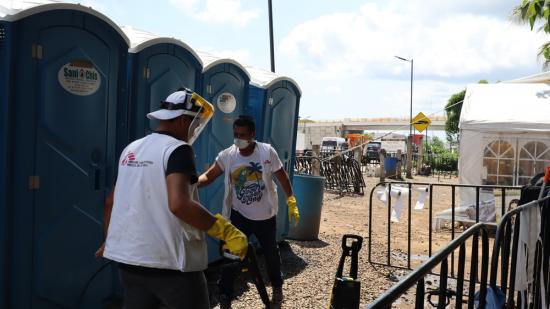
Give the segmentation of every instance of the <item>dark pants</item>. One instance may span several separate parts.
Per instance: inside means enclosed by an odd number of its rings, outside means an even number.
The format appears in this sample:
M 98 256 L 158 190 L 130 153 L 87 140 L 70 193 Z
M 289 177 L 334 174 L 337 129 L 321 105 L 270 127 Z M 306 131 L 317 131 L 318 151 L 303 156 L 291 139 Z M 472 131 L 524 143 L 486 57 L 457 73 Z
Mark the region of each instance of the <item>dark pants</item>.
M 240 230 L 248 237 L 253 234 L 258 240 L 262 248 L 265 257 L 268 274 L 272 286 L 277 287 L 282 286 L 283 282 L 280 269 L 281 261 L 279 250 L 276 239 L 276 216 L 266 220 L 257 221 L 248 219 L 233 209 L 231 216 L 231 223 Z M 234 279 L 237 273 L 237 269 L 233 268 L 223 268 L 219 285 L 220 294 L 231 296 L 233 292 L 233 285 Z
M 128 265 L 124 264 L 120 264 L 119 268 L 124 289 L 124 309 L 158 309 L 162 304 L 162 308 L 179 309 L 189 309 L 202 308 L 206 309 L 210 307 L 208 293 L 208 289 L 206 279 L 203 272 L 182 272 L 175 270 L 158 269 Z

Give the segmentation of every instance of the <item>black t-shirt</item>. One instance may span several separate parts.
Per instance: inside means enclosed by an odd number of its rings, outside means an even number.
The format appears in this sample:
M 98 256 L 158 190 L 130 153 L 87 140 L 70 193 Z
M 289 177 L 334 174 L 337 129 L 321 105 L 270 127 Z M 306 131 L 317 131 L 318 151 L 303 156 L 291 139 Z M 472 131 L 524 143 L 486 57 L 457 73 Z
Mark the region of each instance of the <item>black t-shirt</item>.
M 167 167 L 165 173 L 166 176 L 173 173 L 182 173 L 190 177 L 190 183 L 195 184 L 198 180 L 194 159 L 194 153 L 192 147 L 189 145 L 181 145 L 174 150 L 171 154 L 168 160 Z M 171 135 L 165 132 L 157 132 L 155 133 Z
M 198 180 L 194 159 L 194 153 L 192 148 L 188 145 L 181 145 L 172 152 L 168 160 L 166 171 L 166 176 L 172 173 L 182 173 L 190 177 L 190 183 L 193 184 L 197 182 Z

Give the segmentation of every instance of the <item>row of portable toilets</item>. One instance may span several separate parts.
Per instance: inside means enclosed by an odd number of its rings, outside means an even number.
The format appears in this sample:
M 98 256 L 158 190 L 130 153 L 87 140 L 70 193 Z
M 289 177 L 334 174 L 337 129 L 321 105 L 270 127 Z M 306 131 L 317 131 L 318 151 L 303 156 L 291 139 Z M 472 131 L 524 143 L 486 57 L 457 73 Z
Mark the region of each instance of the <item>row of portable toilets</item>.
M 203 171 L 213 162 L 218 152 L 232 144 L 232 121 L 241 114 L 253 115 L 257 124 L 257 139 L 274 145 L 288 173 L 292 173 L 295 134 L 301 92 L 297 84 L 291 79 L 198 52 L 179 40 L 157 36 L 127 27 L 119 27 L 108 18 L 95 10 L 80 5 L 47 1 L 8 1 L 8 7 L 0 5 L 0 180 L 0 308 L 103 308 L 119 289 L 117 268 L 93 257 L 103 238 L 102 228 L 103 202 L 114 181 L 119 154 L 128 142 L 151 132 L 155 124 L 144 117 L 147 112 L 157 109 L 160 101 L 181 86 L 193 89 L 214 104 L 217 112 L 195 145 L 198 171 Z M 215 213 L 221 210 L 224 183 L 221 179 L 200 193 L 202 203 Z M 288 230 L 287 216 L 281 215 L 278 222 L 279 238 L 283 238 Z M 209 244 L 209 261 L 218 260 L 217 246 L 212 240 Z M 284 198 L 280 198 L 280 208 L 285 211 Z

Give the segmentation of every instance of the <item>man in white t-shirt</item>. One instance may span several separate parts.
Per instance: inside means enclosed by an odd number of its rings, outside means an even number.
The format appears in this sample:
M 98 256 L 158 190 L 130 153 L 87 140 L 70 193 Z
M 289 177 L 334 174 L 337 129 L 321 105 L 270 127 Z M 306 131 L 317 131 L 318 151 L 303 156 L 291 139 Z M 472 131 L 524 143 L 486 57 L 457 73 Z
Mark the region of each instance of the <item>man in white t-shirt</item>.
M 224 174 L 225 193 L 224 197 L 222 215 L 230 219 L 233 224 L 248 236 L 254 234 L 262 247 L 266 260 L 268 273 L 273 289 L 272 303 L 281 303 L 283 298 L 282 287 L 283 282 L 280 270 L 280 256 L 276 238 L 276 219 L 278 204 L 276 186 L 273 180 L 273 175 L 278 179 L 287 197 L 288 213 L 289 220 L 294 219 L 296 225 L 299 219 L 299 213 L 288 176 L 282 167 L 281 162 L 275 150 L 271 145 L 255 141 L 255 124 L 251 117 L 241 116 L 233 123 L 234 144 L 219 153 L 214 164 L 203 174 L 199 178 L 199 187 L 205 186 L 213 182 L 218 177 Z M 223 269 L 220 284 L 220 304 L 222 308 L 229 308 L 232 292 L 235 269 Z
M 232 253 L 244 259 L 247 251 L 247 237 L 220 215 L 212 216 L 196 199 L 196 183 L 198 179 L 195 168 L 192 144 L 213 114 L 212 105 L 192 91 L 185 89 L 173 93 L 162 102 L 160 109 L 147 115 L 149 119 L 160 120 L 155 132 L 133 142 L 124 149 L 119 160 L 116 184 L 105 204 L 104 225 L 106 240 L 95 255 L 119 262 L 120 275 L 124 289 L 124 309 L 168 308 L 172 309 L 199 308 L 210 308 L 207 285 L 203 271 L 207 266 L 208 258 L 204 232 L 225 242 L 225 246 Z

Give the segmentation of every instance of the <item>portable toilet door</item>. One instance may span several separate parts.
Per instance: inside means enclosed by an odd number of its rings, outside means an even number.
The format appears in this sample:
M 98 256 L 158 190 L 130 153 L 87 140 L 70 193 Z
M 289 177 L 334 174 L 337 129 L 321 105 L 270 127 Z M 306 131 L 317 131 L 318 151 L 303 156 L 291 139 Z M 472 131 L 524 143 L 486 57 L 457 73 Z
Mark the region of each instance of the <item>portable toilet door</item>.
M 264 138 L 265 142 L 271 144 L 276 150 L 282 163 L 283 167 L 292 180 L 295 159 L 296 135 L 298 122 L 299 106 L 301 91 L 295 82 L 287 78 L 281 78 L 273 81 L 267 88 L 266 97 L 267 102 L 264 119 Z M 289 225 L 287 214 L 286 196 L 283 190 L 279 186 L 278 190 L 279 202 L 279 214 L 284 214 L 278 216 L 277 227 L 281 232 L 278 236 L 283 239 L 288 233 Z
M 129 120 L 130 134 L 128 142 L 144 136 L 152 132 L 158 124 L 158 120 L 150 120 L 146 118 L 146 114 L 159 108 L 160 102 L 173 92 L 182 87 L 188 88 L 197 92 L 200 82 L 200 76 L 202 69 L 202 63 L 194 50 L 182 41 L 172 38 L 160 37 L 147 32 L 124 26 L 123 30 L 130 39 L 131 48 L 129 50 L 129 65 L 131 69 L 129 73 L 130 95 L 130 107 Z
M 198 52 L 204 65 L 202 81 L 202 96 L 216 107 L 214 116 L 195 144 L 197 172 L 204 172 L 214 161 L 219 152 L 233 144 L 233 133 L 232 126 L 235 119 L 244 114 L 248 99 L 248 88 L 250 77 L 245 68 L 239 63 L 233 60 L 216 57 L 204 52 Z M 224 193 L 224 184 L 223 177 L 219 177 L 215 182 L 204 188 L 199 189 L 201 203 L 213 213 L 221 213 Z M 220 259 L 218 242 L 209 237 L 208 245 L 210 262 Z
M 105 261 L 96 259 L 94 253 L 102 243 L 104 238 L 102 228 L 103 206 L 114 172 L 118 117 L 125 115 L 123 98 L 128 42 L 121 30 L 105 16 L 85 6 L 49 1 L 8 1 L 10 7 L 0 6 L 0 12 L 4 12 L 2 19 L 11 29 L 8 48 L 11 55 L 10 87 L 7 94 L 9 101 L 8 143 L 10 171 L 8 189 L 8 244 L 7 257 L 8 273 L 1 289 L 7 293 L 0 308 L 100 308 L 114 296 L 118 281 L 117 270 Z
M 266 142 L 272 144 L 277 150 L 286 172 L 291 176 L 293 175 L 293 166 L 295 158 L 295 151 L 296 137 L 301 91 L 295 82 L 287 78 L 282 78 L 273 82 L 267 89 L 266 95 L 267 102 L 264 121 L 264 138 Z
M 247 67 L 252 77 L 251 83 L 249 108 L 259 121 L 259 126 L 261 126 L 261 140 L 272 145 L 278 154 L 284 169 L 292 180 L 294 166 L 296 137 L 301 91 L 296 82 L 289 78 L 277 75 L 277 74 L 255 68 Z M 288 222 L 286 200 L 286 196 L 283 189 L 278 186 L 279 207 L 277 220 L 278 240 L 284 239 L 288 232 L 289 227 Z
M 7 199 L 8 189 L 7 191 L 8 178 L 7 180 L 9 155 L 8 150 L 8 138 L 7 134 L 10 121 L 8 114 L 8 104 L 9 100 L 8 96 L 10 87 L 11 57 L 9 45 L 11 47 L 11 24 L 0 20 L 0 114 L 0 150 L 0 180 L 0 252 L 8 252 L 8 225 L 10 221 L 8 217 Z M 6 300 L 7 282 L 7 271 L 8 267 L 6 254 L 0 254 L 0 307 L 5 307 L 1 300 Z

